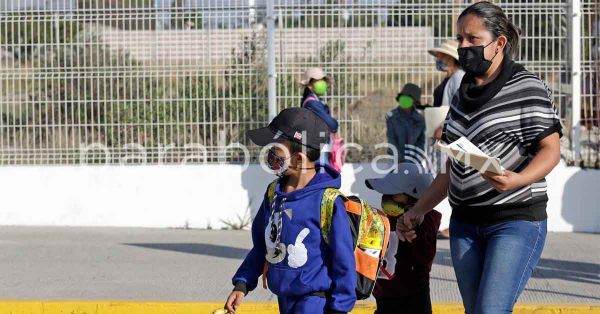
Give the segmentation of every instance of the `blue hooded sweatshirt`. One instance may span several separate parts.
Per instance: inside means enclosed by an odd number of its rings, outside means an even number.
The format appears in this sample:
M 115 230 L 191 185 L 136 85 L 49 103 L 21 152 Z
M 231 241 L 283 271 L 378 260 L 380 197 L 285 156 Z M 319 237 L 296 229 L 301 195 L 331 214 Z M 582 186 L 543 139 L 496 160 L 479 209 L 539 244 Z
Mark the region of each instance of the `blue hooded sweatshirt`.
M 327 310 L 334 312 L 350 312 L 354 306 L 356 298 L 355 292 L 356 278 L 354 252 L 350 227 L 344 204 L 341 198 L 335 200 L 328 245 L 322 238 L 320 223 L 320 205 L 325 188 L 339 188 L 341 183 L 341 175 L 330 166 L 317 164 L 317 173 L 307 186 L 301 189 L 288 193 L 282 192 L 282 182 L 285 178 L 279 179 L 275 191 L 275 225 L 277 225 L 279 209 L 283 207 L 280 242 L 286 246 L 286 256 L 281 262 L 274 264 L 269 263 L 267 277 L 268 287 L 275 295 L 283 297 L 301 297 L 317 292 L 324 292 L 328 293 Z M 232 279 L 233 284 L 237 287 L 241 284 L 249 291 L 254 289 L 263 270 L 267 246 L 274 247 L 271 237 L 271 208 L 267 194 L 252 224 L 252 233 L 253 247 Z

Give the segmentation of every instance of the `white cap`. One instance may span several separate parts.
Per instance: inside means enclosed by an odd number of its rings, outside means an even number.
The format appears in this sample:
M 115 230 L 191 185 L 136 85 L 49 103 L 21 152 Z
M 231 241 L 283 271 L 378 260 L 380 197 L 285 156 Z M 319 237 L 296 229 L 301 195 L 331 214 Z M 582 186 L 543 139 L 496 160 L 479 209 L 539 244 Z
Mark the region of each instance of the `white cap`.
M 459 46 L 459 43 L 455 40 L 447 40 L 439 46 L 435 48 L 428 50 L 429 53 L 435 57 L 437 52 L 438 53 L 442 53 L 448 55 L 452 57 L 456 60 L 457 60 L 458 62 L 459 58 L 457 50 Z
M 303 86 L 307 86 L 310 82 L 312 80 L 319 80 L 324 79 L 328 81 L 328 83 L 331 83 L 331 78 L 325 74 L 325 72 L 320 68 L 310 68 L 304 72 L 304 79 L 300 82 Z

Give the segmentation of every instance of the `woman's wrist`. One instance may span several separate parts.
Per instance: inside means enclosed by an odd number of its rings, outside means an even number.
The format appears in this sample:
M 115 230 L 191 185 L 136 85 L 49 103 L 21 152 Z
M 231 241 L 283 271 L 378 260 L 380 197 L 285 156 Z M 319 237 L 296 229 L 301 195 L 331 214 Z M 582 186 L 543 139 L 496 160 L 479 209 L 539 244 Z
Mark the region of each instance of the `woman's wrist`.
M 517 173 L 517 188 L 518 188 L 531 184 L 529 181 L 530 180 L 526 174 L 521 173 Z
M 429 213 L 429 209 L 424 208 L 423 206 L 419 206 L 415 205 L 411 210 L 416 215 L 424 216 L 428 211 Z
M 534 183 L 535 182 L 535 178 L 530 173 L 527 168 L 526 168 L 519 172 L 515 172 L 516 176 L 516 180 L 515 185 L 516 183 L 516 188 L 520 188 Z

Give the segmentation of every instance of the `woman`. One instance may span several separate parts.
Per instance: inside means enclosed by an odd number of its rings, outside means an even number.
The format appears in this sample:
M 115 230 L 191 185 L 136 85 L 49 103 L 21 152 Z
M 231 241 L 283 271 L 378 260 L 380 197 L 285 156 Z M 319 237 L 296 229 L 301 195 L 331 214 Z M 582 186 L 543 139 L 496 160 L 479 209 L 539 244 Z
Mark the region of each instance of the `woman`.
M 423 216 L 448 195 L 452 210 L 450 226 L 450 245 L 453 264 L 466 313 L 510 313 L 540 258 L 546 237 L 546 205 L 547 201 L 545 177 L 560 161 L 559 141 L 561 126 L 545 84 L 536 76 L 510 59 L 518 52 L 519 32 L 499 7 L 488 2 L 479 2 L 465 9 L 458 18 L 459 61 L 466 75 L 461 84 L 458 97 L 454 97 L 443 131 L 443 140 L 451 143 L 463 135 L 489 155 L 500 158 L 505 171 L 501 176 L 487 172 L 482 174 L 454 160 L 448 161 L 449 173 L 440 173 L 413 209 L 405 214 L 397 228 L 406 232 L 405 240 L 413 240 L 415 232 L 409 232 L 423 220 Z
M 306 71 L 304 75 L 304 79 L 300 82 L 303 89 L 303 94 L 301 107 L 306 108 L 316 113 L 328 126 L 331 133 L 336 133 L 338 128 L 338 121 L 332 117 L 328 106 L 320 97 L 324 96 L 332 83 L 332 79 L 324 73 L 323 69 L 317 68 L 311 68 Z
M 331 142 L 339 138 L 336 134 L 338 130 L 338 121 L 332 117 L 328 105 L 321 99 L 327 92 L 333 81 L 330 77 L 326 75 L 322 69 L 318 68 L 310 68 L 304 73 L 304 78 L 300 83 L 303 90 L 303 95 L 301 105 L 302 108 L 306 108 L 312 111 L 320 117 L 327 125 L 332 135 L 329 144 L 324 146 L 321 150 L 322 155 L 319 161 L 322 164 L 330 163 L 330 155 L 332 151 Z M 344 161 L 337 162 L 337 160 L 331 165 L 339 172 L 341 172 L 341 163 Z

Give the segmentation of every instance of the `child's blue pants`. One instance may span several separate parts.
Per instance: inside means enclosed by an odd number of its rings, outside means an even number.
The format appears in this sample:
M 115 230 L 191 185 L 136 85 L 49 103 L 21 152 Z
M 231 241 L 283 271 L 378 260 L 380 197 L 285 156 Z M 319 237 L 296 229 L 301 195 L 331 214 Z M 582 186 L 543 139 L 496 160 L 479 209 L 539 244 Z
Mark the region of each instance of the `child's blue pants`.
M 281 314 L 322 314 L 326 313 L 326 298 L 318 296 L 306 295 L 307 296 L 295 297 L 278 297 L 279 310 Z

